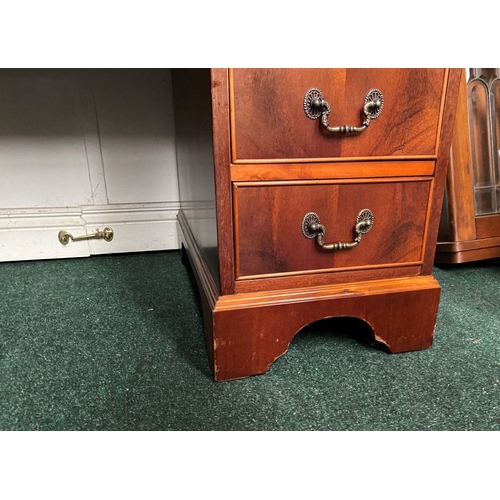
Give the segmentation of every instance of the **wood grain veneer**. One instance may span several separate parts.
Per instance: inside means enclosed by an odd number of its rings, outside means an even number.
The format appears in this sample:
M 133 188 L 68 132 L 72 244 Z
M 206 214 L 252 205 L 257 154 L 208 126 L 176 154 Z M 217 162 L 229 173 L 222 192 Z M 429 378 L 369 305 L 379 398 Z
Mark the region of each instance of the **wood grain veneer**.
M 440 116 L 440 111 L 446 87 L 443 83 L 447 72 L 443 69 L 351 69 L 233 69 L 230 73 L 232 135 L 232 158 L 234 163 L 266 159 L 270 161 L 303 158 L 389 157 L 415 155 L 435 155 Z M 375 87 L 382 91 L 385 101 L 382 113 L 363 134 L 357 137 L 343 136 L 331 141 L 331 135 L 323 130 L 318 120 L 305 119 L 302 104 L 306 91 L 312 87 L 321 89 L 324 98 L 331 106 L 329 121 L 331 125 L 361 125 L 360 115 L 366 93 Z
M 380 182 L 366 180 L 358 183 L 328 183 L 324 181 L 320 184 L 272 183 L 268 184 L 242 183 L 235 184 L 234 192 L 235 208 L 237 278 L 247 276 L 267 275 L 309 271 L 381 267 L 402 264 L 421 264 L 423 239 L 430 184 L 430 180 L 398 182 Z M 304 238 L 301 229 L 302 218 L 309 212 L 317 213 L 326 229 L 325 242 L 352 242 L 356 236 L 354 230 L 357 214 L 364 209 L 369 209 L 373 212 L 375 221 L 372 230 L 363 236 L 359 245 L 351 249 L 335 252 L 321 251 L 315 240 Z
M 434 174 L 435 161 L 414 161 L 410 160 L 404 161 L 379 161 L 375 162 L 357 161 L 349 161 L 326 163 L 296 164 L 262 164 L 254 165 L 250 164 L 236 165 L 231 165 L 231 178 L 232 182 L 247 180 L 251 181 L 266 180 L 333 179 L 381 178 L 392 177 L 417 176 L 430 176 Z

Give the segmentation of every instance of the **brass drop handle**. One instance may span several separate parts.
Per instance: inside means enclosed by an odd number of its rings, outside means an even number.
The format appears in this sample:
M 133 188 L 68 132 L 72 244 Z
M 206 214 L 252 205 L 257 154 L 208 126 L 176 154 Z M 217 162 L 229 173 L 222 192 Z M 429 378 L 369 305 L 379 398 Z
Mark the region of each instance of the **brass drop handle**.
M 114 232 L 112 228 L 106 227 L 101 231 L 97 230 L 97 232 L 90 234 L 75 237 L 70 233 L 62 229 L 58 234 L 58 238 L 61 244 L 66 245 L 68 244 L 70 239 L 73 241 L 79 241 L 91 239 L 103 239 L 107 242 L 111 242 L 114 236 Z
M 354 229 L 356 233 L 356 236 L 353 242 L 346 243 L 342 242 L 331 244 L 325 244 L 323 239 L 326 229 L 321 223 L 317 214 L 313 212 L 310 212 L 305 215 L 302 222 L 302 232 L 307 239 L 317 238 L 317 244 L 324 250 L 331 251 L 349 249 L 358 245 L 361 241 L 362 235 L 368 233 L 373 226 L 374 220 L 373 213 L 368 209 L 363 209 L 357 216 Z
M 361 126 L 351 126 L 347 125 L 339 126 L 330 126 L 328 119 L 331 109 L 330 104 L 324 99 L 320 90 L 316 88 L 310 88 L 305 95 L 303 104 L 305 115 L 313 121 L 321 117 L 321 124 L 329 132 L 345 134 L 352 133 L 359 133 L 364 131 L 370 124 L 371 120 L 375 119 L 381 114 L 384 103 L 384 98 L 382 92 L 377 89 L 372 89 L 366 94 L 363 109 L 364 119 Z

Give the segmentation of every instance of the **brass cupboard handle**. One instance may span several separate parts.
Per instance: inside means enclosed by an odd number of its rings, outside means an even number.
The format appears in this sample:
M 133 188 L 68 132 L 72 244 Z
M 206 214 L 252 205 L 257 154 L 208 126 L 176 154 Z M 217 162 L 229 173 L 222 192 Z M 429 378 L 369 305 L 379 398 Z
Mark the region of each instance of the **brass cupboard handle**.
M 374 220 L 373 213 L 368 209 L 363 209 L 358 215 L 356 219 L 355 228 L 356 236 L 353 242 L 347 243 L 340 242 L 332 244 L 324 244 L 323 237 L 326 232 L 326 228 L 320 222 L 318 215 L 314 212 L 310 212 L 305 215 L 302 222 L 302 232 L 306 238 L 317 238 L 317 244 L 324 250 L 332 251 L 352 248 L 358 245 L 362 239 L 362 235 L 368 233 L 373 226 Z
M 114 233 L 113 228 L 105 227 L 103 231 L 98 230 L 94 233 L 75 237 L 70 233 L 62 229 L 58 234 L 58 238 L 61 244 L 66 245 L 68 244 L 70 240 L 75 241 L 79 241 L 91 239 L 103 239 L 107 242 L 113 241 Z
M 330 127 L 328 119 L 331 109 L 330 104 L 324 99 L 320 90 L 316 88 L 311 88 L 306 92 L 303 105 L 306 116 L 312 120 L 315 120 L 321 117 L 321 122 L 324 128 L 329 132 L 345 134 L 352 133 L 359 133 L 365 130 L 370 124 L 371 120 L 378 118 L 382 111 L 384 103 L 383 93 L 377 89 L 372 89 L 366 94 L 362 111 L 365 117 L 361 126 L 351 126 L 347 125 Z

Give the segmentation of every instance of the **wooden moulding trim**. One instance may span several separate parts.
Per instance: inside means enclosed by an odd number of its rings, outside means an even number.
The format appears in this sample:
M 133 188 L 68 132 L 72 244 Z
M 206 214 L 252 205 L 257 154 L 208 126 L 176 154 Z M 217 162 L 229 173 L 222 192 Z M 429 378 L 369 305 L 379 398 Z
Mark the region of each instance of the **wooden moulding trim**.
M 380 156 L 358 157 L 329 157 L 307 158 L 274 158 L 252 159 L 237 159 L 235 155 L 235 143 L 233 143 L 233 159 L 232 164 L 237 165 L 249 164 L 250 165 L 270 164 L 307 163 L 323 163 L 352 162 L 372 162 L 393 161 L 397 162 L 402 161 L 435 161 L 438 157 L 435 155 L 417 155 L 395 156 Z
M 426 161 L 391 162 L 387 161 L 374 163 L 372 162 L 346 163 L 319 163 L 311 165 L 297 164 L 285 164 L 231 165 L 231 181 L 286 180 L 300 179 L 357 178 L 394 177 L 411 175 L 412 176 L 432 176 L 434 173 L 435 161 Z
M 453 69 L 446 72 L 445 83 L 446 92 L 439 133 L 439 144 L 438 159 L 436 165 L 435 177 L 431 185 L 430 200 L 428 212 L 428 218 L 424 235 L 424 239 L 423 248 L 424 248 L 422 272 L 425 275 L 431 274 L 433 266 L 441 212 L 443 200 L 444 190 L 450 158 L 450 149 L 452 141 L 454 120 L 458 101 L 458 96 L 461 74 L 461 69 Z
M 232 193 L 230 175 L 230 150 L 231 134 L 229 122 L 229 104 L 228 75 L 227 69 L 211 68 L 212 120 L 213 136 L 220 139 L 214 141 L 214 147 L 213 154 L 215 170 L 215 197 L 217 212 L 217 230 L 221 293 L 225 294 L 234 293 L 234 266 L 232 212 Z
M 449 80 L 449 69 L 445 68 L 442 90 L 438 126 L 437 130 L 435 151 L 438 156 L 439 146 L 441 139 L 441 134 L 443 121 L 443 117 Z M 421 258 L 423 262 L 425 258 L 427 248 L 428 234 L 432 215 L 432 210 L 435 194 L 436 183 L 435 180 L 431 183 L 431 187 L 428 201 L 427 212 Z
M 439 147 L 440 143 L 441 131 L 443 120 L 444 109 L 446 100 L 446 94 L 448 86 L 449 74 L 449 68 L 445 68 L 442 90 L 440 108 L 438 124 L 436 138 L 436 142 L 435 151 L 438 158 L 439 156 Z
M 382 183 L 416 182 L 431 181 L 433 177 L 393 177 L 389 178 L 376 178 L 334 179 L 294 180 L 257 181 L 235 181 L 233 184 L 235 188 L 276 186 L 285 185 L 319 185 L 342 184 Z
M 240 256 L 239 233 L 240 235 L 239 226 L 239 207 L 238 192 L 237 185 L 233 182 L 233 225 L 234 247 L 234 253 L 235 275 L 235 280 L 237 280 L 240 273 Z
M 447 184 L 448 196 L 447 200 L 449 214 L 448 221 L 449 237 L 450 241 L 457 241 L 472 240 L 476 238 L 475 214 L 474 205 L 474 192 L 471 165 L 472 165 L 468 106 L 467 97 L 467 86 L 465 70 L 462 70 L 459 92 L 459 98 L 457 108 L 452 142 L 450 163 L 448 171 Z
M 435 258 L 435 264 L 459 264 L 483 260 L 496 258 L 500 257 L 500 246 L 496 246 L 497 247 L 479 248 L 463 251 L 453 252 L 437 251 Z
M 217 286 L 203 258 L 198 245 L 190 228 L 186 218 L 182 210 L 180 210 L 177 217 L 178 219 L 179 225 L 185 239 L 190 260 L 201 286 L 203 289 L 207 298 L 210 308 L 213 310 L 220 294 Z
M 277 277 L 267 279 L 243 280 L 236 282 L 236 293 L 250 293 L 268 290 L 280 290 L 292 288 L 302 288 L 312 286 L 319 286 L 336 285 L 346 282 L 362 281 L 369 281 L 393 279 L 419 276 L 421 271 L 421 266 L 409 266 L 405 267 L 397 267 L 386 269 L 357 270 L 332 273 L 324 273 Z
M 423 237 L 421 251 L 421 255 L 420 257 L 422 262 L 424 261 L 426 253 L 428 233 L 429 227 L 430 222 L 433 215 L 432 211 L 433 201 L 433 196 L 435 181 L 435 179 L 433 179 L 430 185 L 429 194 L 426 211 L 426 215 L 424 232 Z
M 494 237 L 490 238 L 478 239 L 456 242 L 438 242 L 437 247 L 437 252 L 448 252 L 453 253 L 474 250 L 479 249 L 496 247 L 500 247 L 500 237 Z
M 228 310 L 288 304 L 296 302 L 314 302 L 339 297 L 345 298 L 358 296 L 369 296 L 441 288 L 437 281 L 431 276 L 419 276 L 362 282 L 346 283 L 341 284 L 271 291 L 248 293 L 240 293 L 235 295 L 223 296 L 219 298 L 214 312 Z
M 235 122 L 235 112 L 234 89 L 234 73 L 233 68 L 229 68 L 228 71 L 229 91 L 230 123 L 230 140 L 231 158 L 234 159 L 236 158 L 236 145 Z
M 431 183 L 427 207 L 426 212 L 426 217 L 425 226 L 422 245 L 421 259 L 423 262 L 428 254 L 429 231 L 433 217 L 436 217 L 434 210 L 436 206 L 436 181 L 434 178 Z M 423 266 L 422 270 L 424 274 L 431 274 L 433 270 L 424 270 L 425 267 L 429 268 L 429 262 L 427 262 L 427 266 Z M 437 243 L 437 236 L 436 241 Z
M 495 215 L 481 216 L 476 217 L 476 238 L 481 239 L 491 237 L 500 236 L 500 213 Z
M 243 276 L 237 277 L 238 281 L 242 281 L 260 279 L 269 279 L 279 277 L 287 277 L 298 276 L 322 273 L 347 272 L 350 271 L 362 271 L 374 269 L 382 269 L 398 267 L 409 267 L 420 266 L 424 263 L 421 261 L 416 261 L 414 262 L 394 263 L 370 265 L 360 266 L 354 267 L 332 268 L 308 270 L 268 274 L 252 275 Z

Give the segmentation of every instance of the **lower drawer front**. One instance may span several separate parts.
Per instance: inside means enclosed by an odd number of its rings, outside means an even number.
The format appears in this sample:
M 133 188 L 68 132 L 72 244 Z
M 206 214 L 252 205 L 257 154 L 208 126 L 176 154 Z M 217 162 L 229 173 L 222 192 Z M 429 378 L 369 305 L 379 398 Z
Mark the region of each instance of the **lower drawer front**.
M 237 279 L 264 277 L 271 275 L 300 274 L 304 272 L 332 272 L 347 269 L 379 268 L 421 263 L 428 202 L 431 180 L 412 179 L 395 182 L 368 181 L 358 182 L 289 183 L 234 183 L 236 269 Z M 326 229 L 324 243 L 353 242 L 356 236 L 355 227 L 358 214 L 366 208 L 372 212 L 374 221 L 370 230 L 355 247 L 343 250 L 327 251 L 319 247 L 316 239 L 307 239 L 302 232 L 302 222 L 306 213 L 315 212 Z

